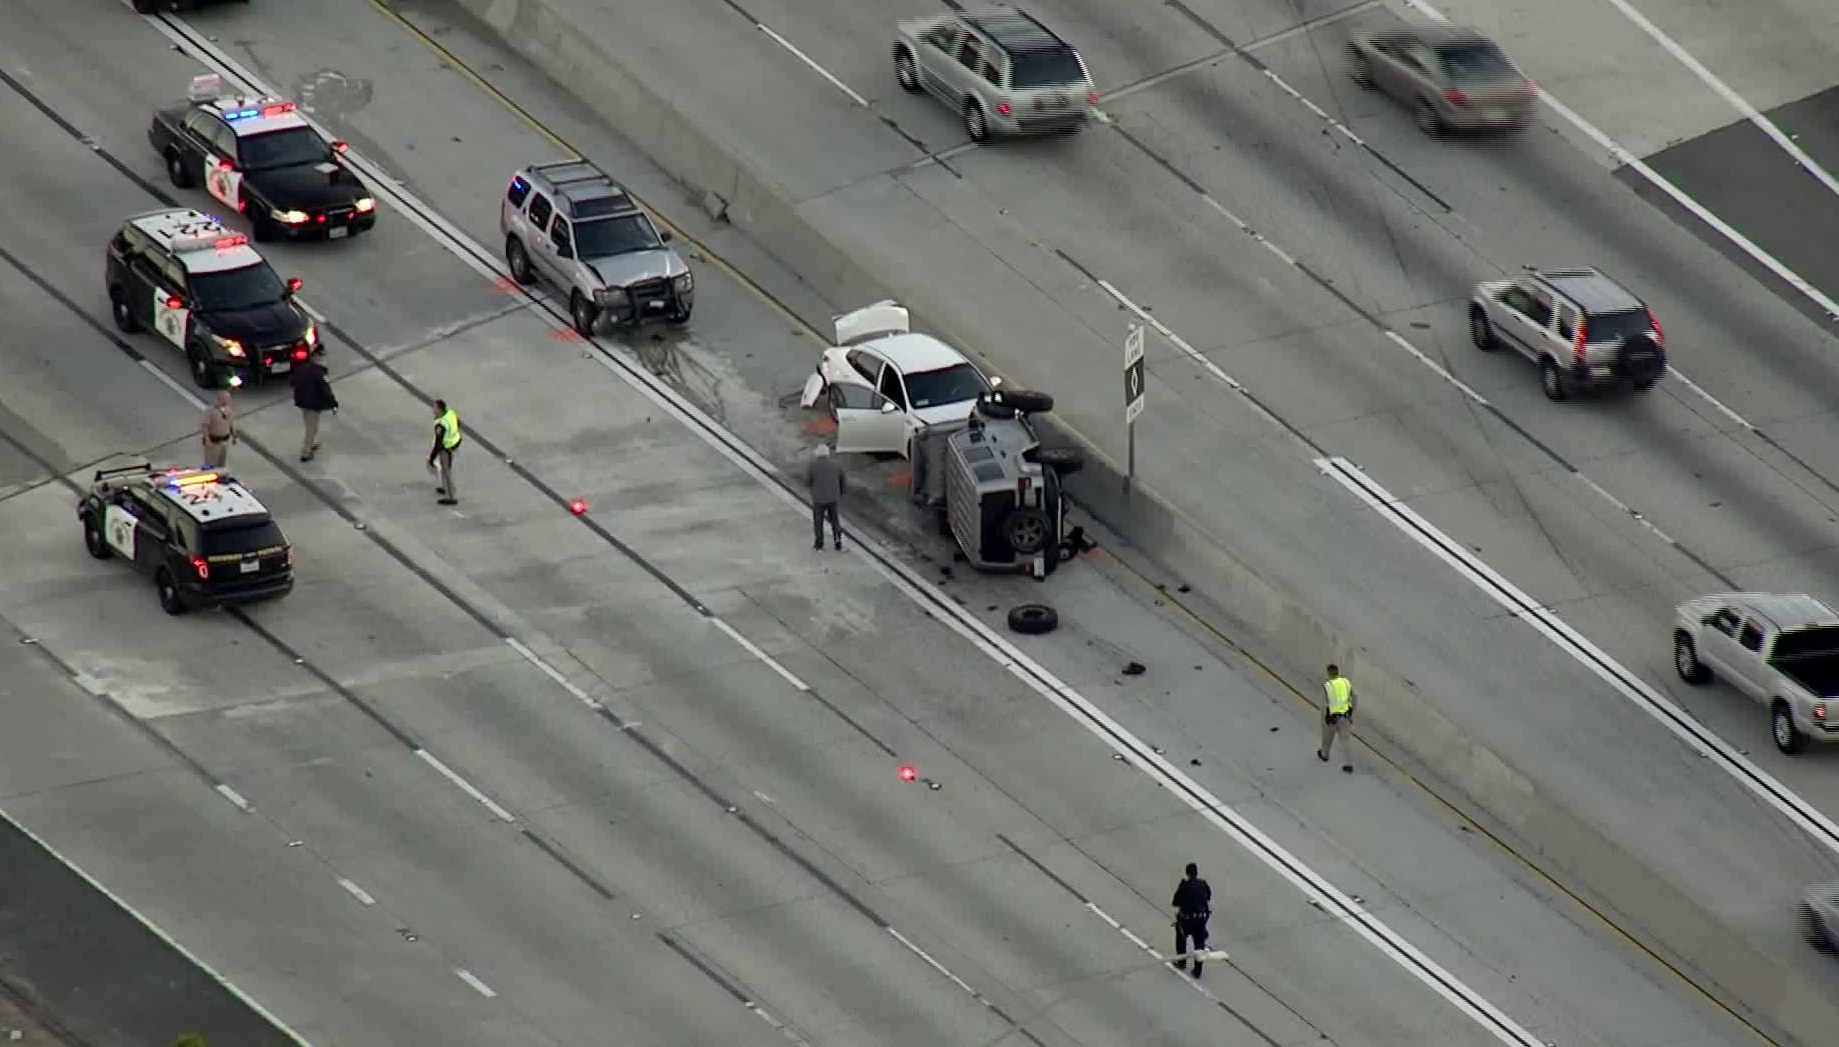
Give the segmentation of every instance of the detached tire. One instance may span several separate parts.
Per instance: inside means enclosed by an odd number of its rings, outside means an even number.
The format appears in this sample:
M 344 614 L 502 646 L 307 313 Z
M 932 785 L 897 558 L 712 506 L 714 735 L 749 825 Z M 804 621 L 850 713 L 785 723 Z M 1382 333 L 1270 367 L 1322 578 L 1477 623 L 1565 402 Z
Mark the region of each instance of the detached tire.
M 1012 608 L 1008 614 L 1008 624 L 1010 629 L 1016 633 L 1028 635 L 1041 635 L 1052 631 L 1058 627 L 1058 614 L 1052 607 L 1042 604 L 1023 604 Z
M 1030 413 L 1044 413 L 1051 412 L 1056 404 L 1053 397 L 1047 393 L 1029 390 L 1004 391 L 1000 394 L 1002 401 L 1017 412 Z
M 1033 455 L 1034 460 L 1042 466 L 1051 468 L 1061 477 L 1073 475 L 1082 469 L 1085 463 L 1082 453 L 1070 448 L 1038 448 Z

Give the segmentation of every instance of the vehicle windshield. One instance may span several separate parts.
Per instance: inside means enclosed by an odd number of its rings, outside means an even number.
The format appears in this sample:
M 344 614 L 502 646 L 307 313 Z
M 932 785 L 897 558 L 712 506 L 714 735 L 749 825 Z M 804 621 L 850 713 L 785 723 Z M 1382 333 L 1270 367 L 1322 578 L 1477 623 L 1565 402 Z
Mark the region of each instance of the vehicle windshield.
M 286 544 L 281 531 L 271 519 L 226 521 L 203 529 L 200 536 L 203 555 L 243 555 Z
M 1012 73 L 1012 88 L 1019 90 L 1052 86 L 1082 85 L 1086 80 L 1085 72 L 1076 55 L 1070 50 L 1016 54 L 1011 56 Z
M 1489 83 L 1511 78 L 1518 75 L 1503 53 L 1492 43 L 1478 41 L 1448 47 L 1438 51 L 1452 82 L 1474 84 Z
M 911 373 L 904 376 L 912 410 L 971 400 L 991 390 L 987 381 L 970 363 L 962 363 L 942 369 Z
M 282 301 L 287 295 L 287 287 L 270 266 L 264 262 L 237 269 L 191 274 L 190 285 L 194 300 L 193 309 L 203 312 L 244 310 Z
M 244 171 L 251 171 L 330 162 L 332 155 L 329 148 L 316 132 L 307 127 L 296 127 L 243 137 L 238 140 L 241 166 Z
M 1625 338 L 1634 338 L 1652 332 L 1652 324 L 1649 316 L 1645 310 L 1632 310 L 1618 313 L 1592 315 L 1587 318 L 1585 336 L 1588 342 L 1593 344 L 1616 341 Z
M 658 235 L 648 218 L 642 214 L 632 214 L 620 217 L 580 222 L 575 225 L 574 232 L 577 257 L 584 259 L 604 257 L 661 247 Z

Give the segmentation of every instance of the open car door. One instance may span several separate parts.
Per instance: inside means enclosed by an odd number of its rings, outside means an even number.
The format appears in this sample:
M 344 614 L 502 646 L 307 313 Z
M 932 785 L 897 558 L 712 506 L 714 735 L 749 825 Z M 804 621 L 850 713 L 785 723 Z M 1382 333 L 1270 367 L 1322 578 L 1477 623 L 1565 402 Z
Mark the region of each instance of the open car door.
M 907 417 L 892 400 L 875 390 L 852 384 L 834 383 L 829 386 L 830 407 L 838 423 L 834 450 L 840 453 L 890 453 L 905 454 L 907 441 Z

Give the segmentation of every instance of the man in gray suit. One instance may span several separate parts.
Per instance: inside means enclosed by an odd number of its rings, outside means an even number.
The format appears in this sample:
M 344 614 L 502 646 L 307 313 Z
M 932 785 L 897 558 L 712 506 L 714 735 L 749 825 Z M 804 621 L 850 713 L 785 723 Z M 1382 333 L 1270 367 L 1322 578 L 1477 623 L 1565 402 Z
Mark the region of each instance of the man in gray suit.
M 808 483 L 811 496 L 814 537 L 814 549 L 822 550 L 825 518 L 829 520 L 836 550 L 842 550 L 842 543 L 838 507 L 841 498 L 847 489 L 847 479 L 842 467 L 832 456 L 829 445 L 819 445 L 808 467 Z

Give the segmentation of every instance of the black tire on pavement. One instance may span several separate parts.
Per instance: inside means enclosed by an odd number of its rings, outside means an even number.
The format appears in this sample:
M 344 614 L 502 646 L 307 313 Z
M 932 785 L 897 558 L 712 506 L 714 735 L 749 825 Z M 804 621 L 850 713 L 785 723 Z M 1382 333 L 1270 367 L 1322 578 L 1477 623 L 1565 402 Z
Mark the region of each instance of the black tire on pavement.
M 1003 390 L 1000 395 L 1003 402 L 1016 411 L 1026 413 L 1047 413 L 1053 410 L 1055 403 L 1054 399 L 1050 394 L 1031 390 Z
M 169 615 L 178 616 L 184 614 L 187 608 L 179 594 L 169 569 L 162 566 L 156 574 L 156 589 L 161 607 Z
M 1008 625 L 1012 631 L 1027 635 L 1038 635 L 1053 631 L 1058 625 L 1058 612 L 1047 604 L 1019 604 L 1008 612 Z
M 106 560 L 111 558 L 112 550 L 108 545 L 98 524 L 93 516 L 85 515 L 83 519 L 84 542 L 89 555 L 98 560 Z
M 1046 545 L 1050 537 L 1051 523 L 1046 514 L 1039 510 L 1031 508 L 1019 508 L 1010 512 L 1002 523 L 1003 534 L 1011 548 L 1019 555 L 1031 556 L 1041 551 Z
M 1034 460 L 1045 467 L 1050 467 L 1062 477 L 1073 475 L 1082 469 L 1085 463 L 1083 456 L 1079 451 L 1071 448 L 1038 448 L 1034 453 Z

